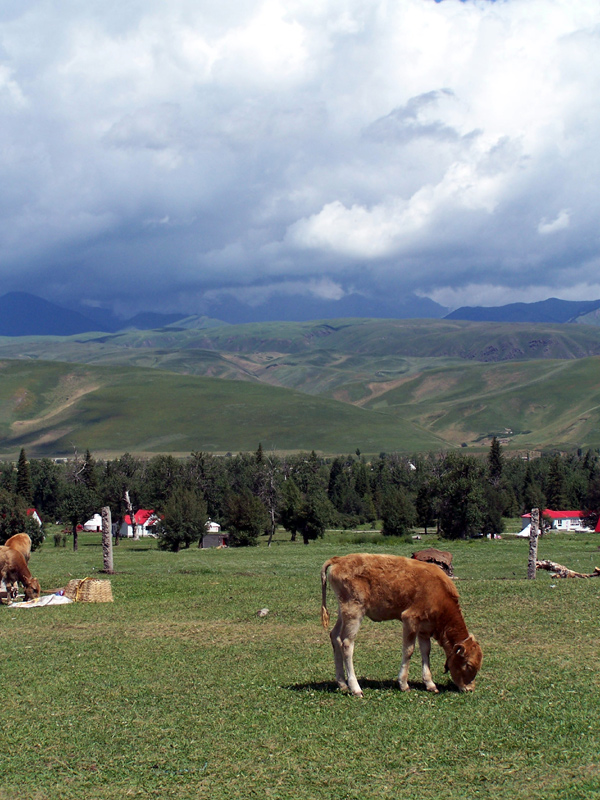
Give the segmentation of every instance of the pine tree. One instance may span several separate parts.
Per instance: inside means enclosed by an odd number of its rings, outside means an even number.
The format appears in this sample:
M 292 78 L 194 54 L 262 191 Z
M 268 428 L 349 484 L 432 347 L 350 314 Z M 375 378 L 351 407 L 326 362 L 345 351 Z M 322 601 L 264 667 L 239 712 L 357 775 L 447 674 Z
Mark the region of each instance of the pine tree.
M 163 518 L 159 528 L 159 545 L 160 549 L 178 552 L 181 547 L 189 548 L 192 543 L 200 541 L 205 530 L 205 525 L 207 518 L 207 509 L 205 501 L 197 492 L 187 489 L 177 488 L 165 504 L 163 508 Z
M 89 449 L 87 449 L 81 474 L 81 478 L 84 484 L 92 491 L 96 491 L 98 483 L 96 473 L 96 463 Z
M 262 443 L 259 443 L 255 456 L 256 464 L 260 465 L 261 464 L 263 463 L 264 457 L 263 448 Z
M 32 489 L 29 465 L 27 459 L 26 454 L 24 449 L 21 449 L 18 461 L 17 471 L 16 494 L 24 500 L 29 505 L 32 501 Z
M 293 478 L 289 477 L 283 484 L 279 510 L 279 519 L 280 523 L 285 529 L 291 533 L 291 541 L 295 541 L 297 533 L 300 527 L 299 513 L 302 503 L 302 495 Z
M 382 507 L 382 518 L 383 522 L 382 533 L 385 536 L 405 536 L 409 534 L 416 521 L 416 512 L 414 506 L 406 492 L 400 488 L 395 488 L 388 491 L 384 499 Z
M 500 483 L 503 470 L 503 460 L 502 449 L 497 437 L 494 436 L 492 440 L 488 457 L 488 462 L 489 480 L 492 485 L 497 487 Z
M 523 512 L 528 513 L 534 508 L 539 508 L 542 512 L 546 505 L 546 499 L 539 483 L 536 479 L 534 475 L 531 463 L 528 463 L 524 479 L 522 492 L 523 504 Z
M 559 455 L 555 455 L 552 460 L 549 467 L 548 474 L 546 492 L 548 507 L 554 510 L 564 510 L 566 501 L 565 498 L 565 475 L 563 465 Z

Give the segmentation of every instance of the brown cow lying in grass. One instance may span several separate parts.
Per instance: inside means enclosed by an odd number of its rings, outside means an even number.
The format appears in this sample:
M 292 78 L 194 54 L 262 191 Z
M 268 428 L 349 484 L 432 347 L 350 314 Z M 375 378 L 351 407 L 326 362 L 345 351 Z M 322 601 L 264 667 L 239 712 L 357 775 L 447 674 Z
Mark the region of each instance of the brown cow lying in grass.
M 398 556 L 366 554 L 354 554 L 328 559 L 321 570 L 322 596 L 321 620 L 326 629 L 329 624 L 329 614 L 326 607 L 327 577 L 338 599 L 339 616 L 330 634 L 334 655 L 337 685 L 344 690 L 349 689 L 355 697 L 363 695 L 355 674 L 353 664 L 354 641 L 365 615 L 375 621 L 399 619 L 403 622 L 403 644 L 401 669 L 398 678 L 401 689 L 407 692 L 409 663 L 418 636 L 422 660 L 422 677 L 428 691 L 438 692 L 431 676 L 429 659 L 432 635 L 446 652 L 445 672 L 449 671 L 454 682 L 461 691 L 471 691 L 474 687 L 474 679 L 482 664 L 482 651 L 476 639 L 468 633 L 460 608 L 458 593 L 452 581 L 438 566 Z
M 429 548 L 412 553 L 412 558 L 422 562 L 431 563 L 435 563 L 441 568 L 452 578 L 454 574 L 452 564 L 453 557 L 451 553 L 447 551 L 442 551 L 436 548 Z
M 36 599 L 40 596 L 41 588 L 38 580 L 31 575 L 24 556 L 18 551 L 6 546 L 0 546 L 0 578 L 5 584 L 10 593 L 9 587 L 14 583 L 19 582 L 23 585 L 26 600 Z
M 9 547 L 21 553 L 27 562 L 30 560 L 32 544 L 30 536 L 26 533 L 19 533 L 10 537 L 4 544 L 4 546 Z

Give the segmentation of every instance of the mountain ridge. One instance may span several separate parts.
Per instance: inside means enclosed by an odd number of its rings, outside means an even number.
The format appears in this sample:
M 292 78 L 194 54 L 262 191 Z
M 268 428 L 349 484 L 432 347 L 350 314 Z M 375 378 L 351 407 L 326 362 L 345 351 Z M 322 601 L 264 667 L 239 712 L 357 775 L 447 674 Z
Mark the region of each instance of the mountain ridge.
M 588 301 L 567 301 L 556 298 L 549 298 L 545 300 L 528 303 L 513 303 L 495 307 L 475 306 L 465 306 L 457 309 L 446 315 L 443 319 L 486 322 L 510 322 L 555 323 L 560 324 L 576 322 L 580 318 L 590 314 L 600 308 L 600 300 Z M 595 324 L 591 321 L 580 320 L 585 324 Z

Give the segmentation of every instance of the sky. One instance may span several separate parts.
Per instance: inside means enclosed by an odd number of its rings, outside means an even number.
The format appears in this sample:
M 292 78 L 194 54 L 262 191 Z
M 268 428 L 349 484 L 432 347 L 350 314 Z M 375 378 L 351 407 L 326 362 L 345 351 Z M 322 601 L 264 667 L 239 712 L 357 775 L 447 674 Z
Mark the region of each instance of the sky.
M 600 2 L 590 0 L 219 0 L 3 0 L 0 11 L 0 292 L 28 291 L 55 302 L 108 308 L 125 317 L 146 310 L 202 314 L 211 300 L 230 297 L 257 307 L 279 296 L 339 300 L 350 293 L 388 301 L 415 293 L 451 308 L 559 298 L 570 300 L 600 299 Z

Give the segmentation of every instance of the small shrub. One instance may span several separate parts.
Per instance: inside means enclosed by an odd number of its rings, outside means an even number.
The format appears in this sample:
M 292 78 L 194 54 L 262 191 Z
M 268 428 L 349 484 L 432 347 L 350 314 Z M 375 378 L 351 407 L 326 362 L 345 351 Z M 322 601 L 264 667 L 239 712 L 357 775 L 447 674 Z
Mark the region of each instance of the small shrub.
M 53 537 L 55 547 L 66 547 L 66 543 L 67 537 L 64 532 L 56 532 Z

